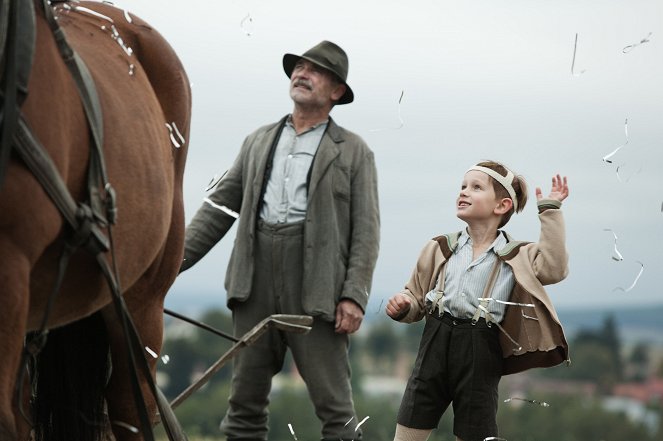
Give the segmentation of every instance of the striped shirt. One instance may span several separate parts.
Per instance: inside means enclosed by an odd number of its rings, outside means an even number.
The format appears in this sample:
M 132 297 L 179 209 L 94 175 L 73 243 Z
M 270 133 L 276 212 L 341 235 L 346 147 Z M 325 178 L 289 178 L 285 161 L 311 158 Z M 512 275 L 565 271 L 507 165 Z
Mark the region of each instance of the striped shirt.
M 458 245 L 446 264 L 445 273 L 444 295 L 442 299 L 443 310 L 458 318 L 472 318 L 476 311 L 493 268 L 496 259 L 498 259 L 497 252 L 508 244 L 504 234 L 500 231 L 497 237 L 487 250 L 473 261 L 472 239 L 464 229 L 458 240 Z M 508 301 L 515 284 L 515 280 L 511 268 L 504 261 L 500 261 L 500 270 L 490 297 L 496 300 Z M 495 301 L 490 301 L 487 307 L 496 322 L 501 322 L 504 316 L 506 305 Z M 432 298 L 433 291 L 427 295 L 428 300 Z M 485 316 L 482 311 L 481 316 Z
M 328 119 L 312 127 L 298 135 L 289 116 L 283 129 L 274 153 L 272 168 L 265 192 L 260 218 L 270 223 L 292 223 L 304 220 L 306 214 L 308 193 L 307 184 L 308 173 L 317 150 L 328 123 Z

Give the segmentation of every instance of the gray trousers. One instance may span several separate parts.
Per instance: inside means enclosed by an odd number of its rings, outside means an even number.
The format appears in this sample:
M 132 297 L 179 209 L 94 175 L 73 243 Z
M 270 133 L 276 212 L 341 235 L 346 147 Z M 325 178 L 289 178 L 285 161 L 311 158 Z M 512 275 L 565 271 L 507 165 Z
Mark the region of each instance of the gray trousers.
M 289 347 L 297 368 L 305 382 L 316 413 L 322 424 L 322 439 L 346 440 L 361 439 L 361 431 L 354 432 L 355 423 L 345 424 L 355 416 L 350 380 L 350 368 L 348 356 L 348 335 L 334 333 L 334 324 L 315 317 L 312 330 L 306 335 L 288 333 L 270 329 L 253 344 L 240 350 L 233 360 L 233 375 L 228 409 L 220 427 L 229 440 L 266 440 L 268 431 L 268 397 L 271 387 L 272 377 L 282 369 L 286 352 Z M 251 294 L 247 300 L 232 306 L 234 332 L 235 336 L 242 336 L 261 320 L 274 313 L 293 314 L 304 314 L 301 304 L 301 285 L 303 262 L 303 223 L 279 225 L 271 225 L 259 220 L 256 233 L 255 270 Z

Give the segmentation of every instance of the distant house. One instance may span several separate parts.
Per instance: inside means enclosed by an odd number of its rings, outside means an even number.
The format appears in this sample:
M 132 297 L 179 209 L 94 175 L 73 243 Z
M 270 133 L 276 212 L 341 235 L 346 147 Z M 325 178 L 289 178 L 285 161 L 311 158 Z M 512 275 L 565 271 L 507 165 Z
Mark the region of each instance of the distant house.
M 663 404 L 663 379 L 654 377 L 650 377 L 646 382 L 640 383 L 622 383 L 614 386 L 612 394 L 613 396 L 629 398 L 640 402 L 644 404 L 652 404 L 656 403 Z

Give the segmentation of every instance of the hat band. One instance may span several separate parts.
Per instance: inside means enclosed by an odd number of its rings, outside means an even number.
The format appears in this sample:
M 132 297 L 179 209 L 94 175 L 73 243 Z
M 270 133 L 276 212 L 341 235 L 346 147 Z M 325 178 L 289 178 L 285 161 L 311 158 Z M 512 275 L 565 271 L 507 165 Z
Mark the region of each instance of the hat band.
M 480 171 L 488 175 L 497 181 L 507 192 L 512 200 L 513 204 L 514 211 L 517 211 L 518 207 L 518 203 L 516 198 L 516 194 L 512 184 L 514 177 L 513 173 L 507 169 L 507 175 L 503 176 L 498 173 L 490 168 L 476 165 L 471 167 L 466 171 L 476 170 Z

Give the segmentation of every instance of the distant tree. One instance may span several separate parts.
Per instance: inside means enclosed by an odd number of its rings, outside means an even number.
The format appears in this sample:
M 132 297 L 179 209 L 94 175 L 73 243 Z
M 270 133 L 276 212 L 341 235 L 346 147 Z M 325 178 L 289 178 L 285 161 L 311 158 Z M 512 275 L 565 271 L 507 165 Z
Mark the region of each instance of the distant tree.
M 392 357 L 398 348 L 400 339 L 392 323 L 391 323 L 386 320 L 383 320 L 370 327 L 370 329 L 364 339 L 364 346 L 365 350 L 372 358 L 377 360 L 385 358 Z
M 610 314 L 605 318 L 601 333 L 605 346 L 610 350 L 613 366 L 618 380 L 622 380 L 624 372 L 623 373 L 622 352 L 622 346 L 617 324 L 614 315 Z
M 630 369 L 630 376 L 629 380 L 634 381 L 643 381 L 647 379 L 649 371 L 650 358 L 649 354 L 650 348 L 645 342 L 638 342 L 632 349 L 629 357 L 628 358 L 628 362 Z
M 402 347 L 408 352 L 414 355 L 416 355 L 418 351 L 419 344 L 422 336 L 425 323 L 425 319 L 418 322 L 404 325 L 404 335 Z
M 599 401 L 590 400 L 580 396 L 549 395 L 536 397 L 541 401 L 548 403 L 550 407 L 544 407 L 533 404 L 519 404 L 509 405 L 501 403 L 498 414 L 498 422 L 500 430 L 500 437 L 511 440 L 532 441 L 583 441 L 592 440 L 615 441 L 635 440 L 642 441 L 653 441 L 657 439 L 643 427 L 630 421 L 625 414 L 609 412 L 602 409 Z
M 617 326 L 613 316 L 607 316 L 601 329 L 581 329 L 570 343 L 571 366 L 567 369 L 565 364 L 554 368 L 537 371 L 537 374 L 555 378 L 596 382 L 600 392 L 609 393 L 614 385 L 623 379 L 623 364 L 621 358 L 621 344 L 618 334 Z
M 196 373 L 204 371 L 223 355 L 231 347 L 232 342 L 200 328 L 195 328 L 194 325 L 190 325 L 194 330 L 189 336 L 170 338 L 166 336 L 161 353 L 167 355 L 169 360 L 167 364 L 159 363 L 158 371 L 167 375 L 168 383 L 162 388 L 167 397 L 173 398 L 187 387 L 192 381 Z M 213 309 L 205 312 L 199 320 L 224 332 L 232 334 L 231 317 L 225 310 Z M 211 383 L 224 380 L 230 375 L 229 366 L 223 369 L 212 378 Z

